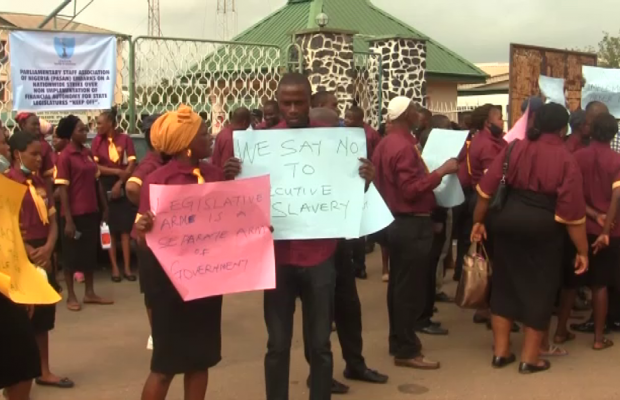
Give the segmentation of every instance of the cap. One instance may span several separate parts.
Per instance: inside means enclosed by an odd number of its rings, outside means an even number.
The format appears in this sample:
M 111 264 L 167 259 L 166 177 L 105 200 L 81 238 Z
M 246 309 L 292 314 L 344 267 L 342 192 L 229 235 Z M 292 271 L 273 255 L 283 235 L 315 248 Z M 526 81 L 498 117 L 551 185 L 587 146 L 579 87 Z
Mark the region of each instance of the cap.
M 388 120 L 393 121 L 400 117 L 409 107 L 414 102 L 410 98 L 403 96 L 398 96 L 393 99 L 389 102 L 388 109 Z

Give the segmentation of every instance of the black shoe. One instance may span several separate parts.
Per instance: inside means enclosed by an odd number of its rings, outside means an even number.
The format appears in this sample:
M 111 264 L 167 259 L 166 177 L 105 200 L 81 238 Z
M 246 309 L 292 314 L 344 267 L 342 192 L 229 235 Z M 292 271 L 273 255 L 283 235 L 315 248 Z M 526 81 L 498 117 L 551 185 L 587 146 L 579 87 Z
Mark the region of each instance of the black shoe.
M 516 358 L 515 354 L 511 354 L 507 357 L 494 356 L 492 360 L 492 364 L 493 368 L 502 368 L 506 366 L 515 362 Z
M 550 369 L 551 365 L 551 363 L 547 360 L 541 360 L 544 362 L 543 366 L 534 365 L 521 362 L 519 366 L 519 373 L 524 374 L 529 374 L 541 372 L 545 371 Z
M 438 326 L 437 326 L 432 325 L 432 324 L 420 329 L 415 330 L 417 332 L 429 335 L 444 336 L 449 334 L 449 331 L 446 329 Z
M 443 292 L 442 292 L 435 294 L 435 300 L 436 302 L 451 303 L 453 302 L 453 299 Z
M 111 276 L 111 281 L 115 283 L 118 283 L 122 282 L 122 278 L 119 276 Z
M 365 280 L 368 278 L 367 272 L 364 270 L 360 270 L 356 271 L 356 278 L 360 279 Z
M 583 333 L 594 333 L 594 322 L 591 318 L 587 321 L 582 323 L 576 324 L 570 324 L 570 328 L 575 331 Z M 606 324 L 604 331 L 605 334 L 609 334 L 610 332 L 608 325 Z
M 442 323 L 437 321 L 432 321 L 431 319 L 430 324 L 430 326 L 439 327 L 441 327 Z
M 438 312 L 438 308 L 437 307 L 433 307 L 433 313 L 437 313 Z
M 346 379 L 353 380 L 361 381 L 370 383 L 383 384 L 387 383 L 388 380 L 388 376 L 382 374 L 377 371 L 366 368 L 363 372 L 354 371 L 346 368 L 343 373 L 343 374 Z
M 348 393 L 349 389 L 350 388 L 342 383 L 341 383 L 334 379 L 332 379 L 331 392 L 333 394 L 344 394 Z M 306 383 L 307 383 L 307 387 L 310 388 L 310 376 L 308 376 Z

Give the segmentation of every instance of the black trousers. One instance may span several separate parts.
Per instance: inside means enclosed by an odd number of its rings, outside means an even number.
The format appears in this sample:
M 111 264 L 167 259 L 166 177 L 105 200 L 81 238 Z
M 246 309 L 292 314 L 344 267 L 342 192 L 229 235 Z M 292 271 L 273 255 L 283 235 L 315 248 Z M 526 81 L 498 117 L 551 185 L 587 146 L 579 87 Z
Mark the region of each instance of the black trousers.
M 471 242 L 470 238 L 473 225 L 473 214 L 471 206 L 472 196 L 472 189 L 468 188 L 464 190 L 465 198 L 465 202 L 453 209 L 453 220 L 454 222 L 453 235 L 457 240 L 456 263 L 455 262 L 454 280 L 460 280 L 463 264 L 463 260 L 465 255 L 471 246 Z
M 430 217 L 422 216 L 397 216 L 388 229 L 388 246 L 390 253 L 390 267 L 387 299 L 389 320 L 389 335 L 390 353 L 400 359 L 410 359 L 421 355 L 422 345 L 415 332 L 417 328 L 424 327 L 419 323 L 425 310 L 429 290 L 434 293 L 435 288 L 429 286 L 429 274 L 435 274 L 435 269 L 431 270 L 430 259 L 433 239 L 432 224 Z
M 440 223 L 443 225 L 440 232 L 433 232 L 433 240 L 429 260 L 430 258 L 430 264 L 429 269 L 431 272 L 429 276 L 429 286 L 430 290 L 428 290 L 426 302 L 423 314 L 418 322 L 419 325 L 424 326 L 428 326 L 430 323 L 434 313 L 433 310 L 435 306 L 436 282 L 437 275 L 436 271 L 446 238 L 447 209 L 445 209 L 440 212 L 434 213 L 432 219 L 434 223 Z
M 330 339 L 334 305 L 334 291 L 336 276 L 333 258 L 313 267 L 303 267 L 288 265 L 280 265 L 276 267 L 276 288 L 264 292 L 264 316 L 268 333 L 267 353 L 265 357 L 266 400 L 289 400 L 290 349 L 293 333 L 293 319 L 295 311 L 295 304 L 297 297 L 301 298 L 304 324 L 307 328 L 307 338 L 310 349 L 310 400 L 329 400 L 331 396 L 331 386 L 333 371 L 333 360 Z
M 334 258 L 336 273 L 334 310 L 334 319 L 342 352 L 342 356 L 346 363 L 346 369 L 362 373 L 368 368 L 362 355 L 363 344 L 362 333 L 362 322 L 361 305 L 356 286 L 356 280 L 354 267 L 352 263 L 348 246 L 350 241 L 341 240 L 338 245 Z M 309 363 L 311 353 L 308 326 L 304 317 L 304 350 L 306 359 Z

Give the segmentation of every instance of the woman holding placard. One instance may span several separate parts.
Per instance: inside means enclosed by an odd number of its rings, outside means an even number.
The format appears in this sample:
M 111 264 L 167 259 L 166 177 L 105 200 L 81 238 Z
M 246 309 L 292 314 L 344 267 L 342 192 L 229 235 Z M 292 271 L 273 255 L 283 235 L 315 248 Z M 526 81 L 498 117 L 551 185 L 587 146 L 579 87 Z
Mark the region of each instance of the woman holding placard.
M 206 393 L 210 368 L 218 364 L 221 359 L 221 319 L 222 295 L 184 302 L 159 263 L 155 261 L 148 269 L 149 280 L 144 283 L 145 294 L 152 311 L 152 325 L 153 351 L 151 363 L 151 372 L 144 386 L 141 400 L 158 400 L 165 399 L 170 385 L 175 375 L 184 374 L 185 400 L 203 400 Z M 161 153 L 173 155 L 172 160 L 149 175 L 142 185 L 138 218 L 136 224 L 141 246 L 146 246 L 144 235 L 152 229 L 155 217 L 150 210 L 150 185 L 175 185 L 200 184 L 224 180 L 224 173 L 220 168 L 200 161 L 211 156 L 213 139 L 201 117 L 186 106 L 182 106 L 175 112 L 169 112 L 157 119 L 151 128 L 151 142 L 155 150 Z
M 94 270 L 97 266 L 97 248 L 99 244 L 99 230 L 100 222 L 107 220 L 107 208 L 103 189 L 99 181 L 99 170 L 89 149 L 85 147 L 88 129 L 80 119 L 72 114 L 60 120 L 56 133 L 59 138 L 70 140 L 58 157 L 56 177 L 54 183 L 58 185 L 62 210 L 61 231 L 65 279 L 68 293 L 67 308 L 72 311 L 81 311 L 81 306 L 74 292 L 73 275 L 75 271 L 83 271 L 85 278 L 85 290 L 84 303 L 105 305 L 114 304 L 111 300 L 100 297 L 94 292 Z M 99 203 L 102 209 L 100 214 Z

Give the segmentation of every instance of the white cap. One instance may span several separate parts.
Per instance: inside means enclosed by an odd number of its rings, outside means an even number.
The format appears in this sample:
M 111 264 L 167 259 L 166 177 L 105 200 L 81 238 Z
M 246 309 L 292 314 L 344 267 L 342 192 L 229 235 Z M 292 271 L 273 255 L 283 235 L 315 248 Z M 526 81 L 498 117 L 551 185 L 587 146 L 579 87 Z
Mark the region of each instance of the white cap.
M 413 103 L 411 99 L 407 97 L 403 96 L 398 96 L 393 99 L 389 102 L 388 109 L 388 120 L 393 121 L 400 117 Z

